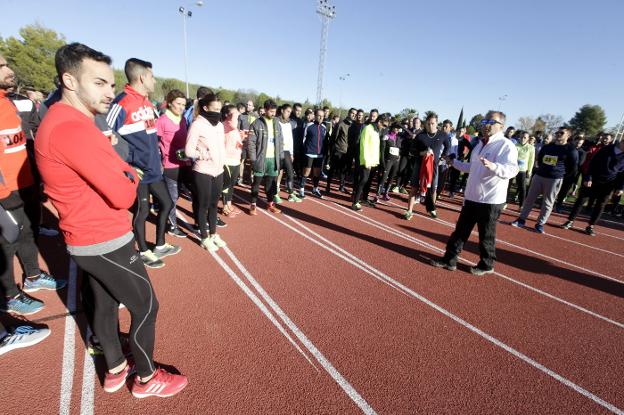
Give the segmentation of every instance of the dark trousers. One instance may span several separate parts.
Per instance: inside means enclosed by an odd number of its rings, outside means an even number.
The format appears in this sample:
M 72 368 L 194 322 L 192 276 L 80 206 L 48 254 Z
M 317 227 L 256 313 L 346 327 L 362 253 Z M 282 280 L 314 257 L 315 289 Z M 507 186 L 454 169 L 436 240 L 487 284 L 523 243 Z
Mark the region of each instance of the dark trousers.
M 162 246 L 165 242 L 165 234 L 168 217 L 173 205 L 166 183 L 164 179 L 157 182 L 148 184 L 140 183 L 138 187 L 138 198 L 136 202 L 135 213 L 133 223 L 134 232 L 140 251 L 143 252 L 149 249 L 146 242 L 145 229 L 145 223 L 149 214 L 149 198 L 150 194 L 155 198 L 158 203 L 160 209 L 157 216 L 156 237 L 156 246 Z
M 223 184 L 223 199 L 226 204 L 232 201 L 234 194 L 234 188 L 238 179 L 240 174 L 240 170 L 239 165 L 224 165 Z
M 369 195 L 373 177 L 377 169 L 375 168 L 365 168 L 364 166 L 360 166 L 358 176 L 358 180 L 355 192 L 354 193 L 353 203 L 358 203 L 364 196 L 364 200 L 368 199 L 368 193 Z
M 119 303 L 124 303 L 131 315 L 131 321 L 129 342 L 139 376 L 146 377 L 152 374 L 155 368 L 152 358 L 155 338 L 155 325 L 159 304 L 147 273 L 143 264 L 134 248 L 134 240 L 124 246 L 107 254 L 95 256 L 71 256 L 77 265 L 89 274 L 94 306 L 93 315 L 93 329 L 103 349 L 108 368 L 112 368 L 121 364 L 125 359 L 119 339 L 118 329 L 119 315 Z
M 495 252 L 496 228 L 497 221 L 503 208 L 503 204 L 491 204 L 479 203 L 466 200 L 463 206 L 455 229 L 451 235 L 447 243 L 446 250 L 443 260 L 452 265 L 456 265 L 458 257 L 462 250 L 465 243 L 469 238 L 475 223 L 478 227 L 479 239 L 480 260 L 476 267 L 488 270 L 493 269 L 496 257 Z
M 347 168 L 350 166 L 351 158 L 347 153 L 335 153 L 331 156 L 330 163 L 330 168 L 327 175 L 326 184 L 326 189 L 329 193 L 332 180 L 337 174 L 339 178 L 340 188 L 344 187 Z
M 252 187 L 251 192 L 251 203 L 255 204 L 258 198 L 260 186 L 264 178 L 264 186 L 267 199 L 269 203 L 273 202 L 273 198 L 277 193 L 277 177 L 273 176 L 264 176 L 254 175 Z
M 562 206 L 570 190 L 574 184 L 578 182 L 579 175 L 578 175 L 564 177 L 564 179 L 556 201 L 556 206 Z
M 515 183 L 517 187 L 517 191 L 516 193 L 518 200 L 519 206 L 522 206 L 526 197 L 527 188 L 526 184 L 527 172 L 519 172 L 515 178 Z
M 608 198 L 610 194 L 614 189 L 614 182 L 600 183 L 594 182 L 591 187 L 582 186 L 577 199 L 568 218 L 569 221 L 574 221 L 586 199 L 594 200 L 594 204 L 590 216 L 589 225 L 593 225 L 598 221 L 604 210 Z M 587 206 L 591 208 L 591 205 Z
M 284 151 L 284 155 L 281 161 L 280 165 L 283 166 L 283 169 L 286 173 L 286 190 L 289 195 L 293 192 L 294 180 L 295 179 L 294 175 L 294 171 L 293 158 L 289 151 Z
M 398 172 L 399 168 L 400 160 L 399 158 L 386 159 L 382 177 L 381 177 L 379 184 L 377 194 L 380 195 L 383 189 L 387 193 L 389 193 L 392 182 L 396 176 Z
M 413 159 L 408 156 L 402 156 L 400 159 L 398 171 L 397 176 L 397 180 L 396 185 L 399 187 L 407 185 L 412 174 L 412 167 L 414 163 Z
M 197 192 L 197 202 L 198 206 L 197 213 L 197 220 L 199 227 L 202 240 L 207 238 L 209 232 L 211 236 L 216 233 L 218 206 L 218 201 L 223 189 L 223 172 L 216 177 L 194 171 L 195 185 Z M 208 219 L 208 233 L 207 231 L 207 218 Z
M 35 276 L 41 273 L 38 262 L 38 250 L 34 240 L 31 224 L 25 212 L 23 206 L 9 211 L 17 223 L 21 230 L 18 238 L 15 242 L 9 243 L 0 235 L 0 247 L 1 251 L 0 262 L 0 295 L 0 301 L 5 301 L 5 297 L 15 297 L 19 292 L 14 279 L 14 272 L 13 259 L 16 254 L 21 263 L 26 277 Z
M 455 193 L 459 190 L 457 186 L 461 173 L 460 171 L 454 168 L 451 168 L 449 172 L 449 190 L 451 193 Z

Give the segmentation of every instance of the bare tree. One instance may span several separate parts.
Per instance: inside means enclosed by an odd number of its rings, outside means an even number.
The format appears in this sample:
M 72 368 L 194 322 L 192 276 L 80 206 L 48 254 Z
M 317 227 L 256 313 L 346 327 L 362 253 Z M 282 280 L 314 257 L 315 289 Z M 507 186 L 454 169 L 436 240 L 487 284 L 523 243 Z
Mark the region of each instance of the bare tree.
M 519 117 L 517 128 L 524 131 L 530 131 L 534 126 L 536 121 L 534 117 L 529 116 Z
M 547 114 L 540 115 L 539 119 L 543 120 L 544 126 L 544 133 L 551 133 L 555 130 L 564 125 L 564 121 L 562 116 L 547 113 Z

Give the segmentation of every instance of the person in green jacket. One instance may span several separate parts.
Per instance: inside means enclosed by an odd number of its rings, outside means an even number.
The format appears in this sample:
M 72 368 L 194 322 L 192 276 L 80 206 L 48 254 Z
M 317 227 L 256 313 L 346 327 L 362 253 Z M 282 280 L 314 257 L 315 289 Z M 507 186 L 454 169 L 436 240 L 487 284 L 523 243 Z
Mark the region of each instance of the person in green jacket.
M 516 196 L 518 200 L 519 206 L 523 205 L 525 199 L 527 187 L 526 183 L 530 180 L 532 170 L 533 170 L 535 158 L 535 147 L 529 143 L 530 136 L 528 132 L 522 132 L 519 141 L 515 144 L 518 152 L 518 163 L 519 171 L 515 179 L 517 189 Z
M 388 115 L 382 114 L 375 121 L 368 124 L 363 128 L 360 137 L 359 172 L 357 185 L 355 187 L 352 209 L 358 211 L 362 209 L 360 202 L 363 195 L 366 202 L 370 205 L 374 206 L 374 202 L 368 200 L 368 195 L 370 191 L 372 179 L 375 175 L 375 171 L 380 163 L 380 138 L 379 133 L 380 129 L 389 127 L 389 120 Z

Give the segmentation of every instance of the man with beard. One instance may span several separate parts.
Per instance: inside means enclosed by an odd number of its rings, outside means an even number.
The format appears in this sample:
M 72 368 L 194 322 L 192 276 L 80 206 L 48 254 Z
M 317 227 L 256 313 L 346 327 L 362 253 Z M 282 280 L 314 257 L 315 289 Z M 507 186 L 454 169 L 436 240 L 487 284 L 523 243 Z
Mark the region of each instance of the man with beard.
M 483 137 L 475 146 L 468 162 L 453 161 L 452 167 L 469 174 L 465 194 L 465 200 L 454 231 L 447 242 L 445 254 L 442 258 L 430 261 L 432 266 L 455 272 L 458 258 L 476 223 L 478 228 L 479 238 L 480 261 L 476 266 L 471 268 L 471 274 L 478 276 L 494 272 L 496 231 L 496 224 L 506 200 L 508 183 L 518 172 L 516 148 L 512 142 L 504 137 L 503 132 L 505 116 L 501 111 L 490 111 L 481 122 Z
M 107 113 L 114 98 L 114 76 L 109 57 L 82 44 L 72 43 L 62 47 L 56 52 L 55 63 L 61 84 L 62 98 L 48 112 L 39 129 L 35 143 L 36 156 L 46 191 L 59 214 L 60 225 L 69 253 L 78 266 L 90 274 L 95 303 L 94 330 L 102 347 L 108 368 L 104 380 L 104 391 L 111 393 L 121 389 L 136 368 L 137 374 L 131 388 L 132 395 L 138 398 L 151 396 L 168 397 L 179 393 L 188 383 L 186 376 L 173 374 L 155 366 L 153 358 L 156 315 L 158 311 L 158 302 L 148 275 L 134 247 L 135 243 L 127 210 L 136 200 L 136 190 L 139 180 L 137 172 L 120 158 L 113 149 L 109 140 L 96 126 L 94 120 L 95 114 Z M 127 360 L 123 352 L 118 333 L 120 302 L 130 311 L 131 320 L 129 341 L 135 363 Z

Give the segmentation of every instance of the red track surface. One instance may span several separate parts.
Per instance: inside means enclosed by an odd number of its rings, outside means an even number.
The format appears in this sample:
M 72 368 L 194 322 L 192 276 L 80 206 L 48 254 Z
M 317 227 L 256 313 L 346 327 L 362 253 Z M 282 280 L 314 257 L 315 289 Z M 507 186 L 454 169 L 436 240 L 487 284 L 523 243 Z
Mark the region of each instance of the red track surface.
M 283 215 L 236 216 L 220 233 L 229 247 L 213 256 L 198 247 L 196 239 L 173 240 L 184 248 L 180 255 L 166 258 L 166 268 L 149 271 L 161 303 L 157 327 L 156 360 L 189 376 L 190 384 L 180 395 L 170 399 L 134 399 L 126 388 L 112 395 L 102 391 L 103 362 L 98 357 L 94 376 L 90 357 L 85 360 L 84 334 L 86 329 L 79 300 L 75 317 L 65 317 L 75 298 L 75 290 L 37 295 L 47 306 L 32 321 L 47 324 L 54 333 L 38 346 L 11 352 L 0 358 L 2 414 L 39 413 L 155 413 L 178 414 L 357 413 L 363 411 L 392 414 L 431 413 L 575 413 L 616 413 L 624 408 L 624 225 L 611 223 L 597 227 L 597 237 L 549 226 L 546 235 L 499 224 L 496 274 L 478 278 L 470 275 L 464 262 L 456 273 L 431 268 L 426 262 L 443 248 L 457 218 L 460 202 L 441 199 L 438 221 L 419 214 L 409 223 L 400 218 L 401 209 L 391 203 L 353 213 L 345 195 L 320 200 L 307 198 L 302 204 L 284 204 Z M 44 241 L 42 262 L 57 276 L 72 276 L 60 237 Z M 475 236 L 467 245 L 462 258 L 472 262 L 479 260 Z M 247 189 L 239 189 L 240 205 L 246 212 Z M 127 331 L 129 320 L 127 311 L 122 311 L 122 331 Z M 500 222 L 512 222 L 514 212 L 505 212 Z M 550 221 L 554 226 L 563 222 L 563 216 L 554 214 Z M 392 202 L 404 206 L 404 201 L 394 196 Z M 181 209 L 190 209 L 188 202 L 180 201 Z M 3 323 L 21 323 L 3 316 Z

